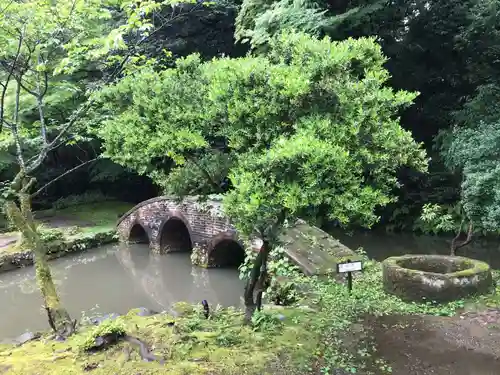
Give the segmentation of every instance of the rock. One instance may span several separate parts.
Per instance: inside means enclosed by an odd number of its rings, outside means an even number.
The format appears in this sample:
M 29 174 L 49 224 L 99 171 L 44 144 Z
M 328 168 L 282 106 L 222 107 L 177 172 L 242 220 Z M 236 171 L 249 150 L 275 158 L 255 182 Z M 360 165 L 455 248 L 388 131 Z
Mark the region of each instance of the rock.
M 333 374 L 334 375 L 349 375 L 350 373 L 343 369 L 334 369 Z
M 57 334 L 56 336 L 55 334 L 54 340 L 58 342 L 63 342 L 67 340 L 62 336 Z
M 473 294 L 483 294 L 487 292 L 492 284 L 492 278 L 490 266 L 484 262 L 464 257 L 437 255 L 405 255 L 401 256 L 388 258 L 382 262 L 383 278 L 384 289 L 387 293 L 396 295 L 407 301 L 423 301 L 447 302 L 466 297 Z
M 110 314 L 106 314 L 100 317 L 95 317 L 90 319 L 90 322 L 94 325 L 98 325 L 102 323 L 104 321 L 109 319 L 110 320 L 114 320 L 120 316 L 121 315 L 116 313 L 112 313 Z
M 97 363 L 88 363 L 83 366 L 83 370 L 87 372 L 95 369 L 99 367 L 99 364 Z
M 10 369 L 13 366 L 9 365 L 0 365 L 0 374 L 7 373 Z
M 117 342 L 120 336 L 121 335 L 119 335 L 115 333 L 111 333 L 105 335 L 96 337 L 94 345 L 90 350 L 100 350 L 104 349 Z
M 138 316 L 142 316 L 145 317 L 154 315 L 158 314 L 158 312 L 142 307 L 141 307 L 137 310 L 139 310 L 137 313 Z
M 22 345 L 30 341 L 38 339 L 40 336 L 40 334 L 31 332 L 26 332 L 19 336 L 15 339 L 16 344 L 21 345 Z

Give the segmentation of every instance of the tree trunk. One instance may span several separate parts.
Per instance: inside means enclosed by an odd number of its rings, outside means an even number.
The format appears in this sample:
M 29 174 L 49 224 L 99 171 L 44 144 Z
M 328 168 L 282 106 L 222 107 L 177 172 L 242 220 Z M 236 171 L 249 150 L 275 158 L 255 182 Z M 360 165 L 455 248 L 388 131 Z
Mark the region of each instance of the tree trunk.
M 467 236 L 465 240 L 461 242 L 458 241 L 462 233 L 463 221 L 461 223 L 457 234 L 453 239 L 451 243 L 450 250 L 450 254 L 451 256 L 455 256 L 458 249 L 467 245 L 472 242 L 473 232 L 473 227 L 472 222 L 470 222 L 468 227 Z
M 75 322 L 71 321 L 69 314 L 62 306 L 53 280 L 48 262 L 46 248 L 37 230 L 31 210 L 31 205 L 29 195 L 21 192 L 19 195 L 20 204 L 19 206 L 12 200 L 7 201 L 5 205 L 5 211 L 11 221 L 21 233 L 25 242 L 33 252 L 37 283 L 43 298 L 48 316 L 49 324 L 54 331 L 59 335 L 65 338 L 72 334 L 75 329 Z
M 245 311 L 244 323 L 249 324 L 255 311 L 261 309 L 262 298 L 262 294 L 265 288 L 267 277 L 267 262 L 271 247 L 267 240 L 263 240 L 263 243 L 255 261 L 248 281 L 245 287 L 244 297 Z

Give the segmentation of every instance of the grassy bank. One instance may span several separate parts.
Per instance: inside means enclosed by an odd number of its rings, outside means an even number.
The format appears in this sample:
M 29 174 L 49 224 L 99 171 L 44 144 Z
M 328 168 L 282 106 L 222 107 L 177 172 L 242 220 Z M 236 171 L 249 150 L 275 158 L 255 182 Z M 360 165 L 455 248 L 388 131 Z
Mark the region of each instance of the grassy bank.
M 495 290 L 486 296 L 437 305 L 426 303 L 407 303 L 383 292 L 380 263 L 367 261 L 364 273 L 356 277 L 352 294 L 348 293 L 345 287 L 330 280 L 323 280 L 295 275 L 295 282 L 301 285 L 301 301 L 295 305 L 287 307 L 266 307 L 263 313 L 257 314 L 251 327 L 242 326 L 242 313 L 231 309 L 217 309 L 209 319 L 205 319 L 200 308 L 184 304 L 176 306 L 180 316 L 174 317 L 163 314 L 140 318 L 134 310 L 125 316 L 95 328 L 80 328 L 79 333 L 64 343 L 57 343 L 46 338 L 17 347 L 5 346 L 0 349 L 0 373 L 3 365 L 4 374 L 83 374 L 92 369 L 93 374 L 120 374 L 127 375 L 144 374 L 201 375 L 257 374 L 290 375 L 319 374 L 383 374 L 392 372 L 391 365 L 377 355 L 377 347 L 370 330 L 364 323 L 370 317 L 386 315 L 421 315 L 450 316 L 467 307 L 498 306 L 499 300 Z M 165 364 L 141 361 L 136 347 L 123 340 L 105 351 L 94 353 L 85 352 L 96 336 L 110 330 L 121 330 L 144 341 L 155 354 L 165 359 Z
M 80 239 L 87 239 L 114 231 L 118 216 L 132 207 L 133 204 L 115 201 L 110 201 L 87 204 L 81 204 L 59 209 L 53 209 L 35 212 L 36 220 L 41 227 L 42 236 L 47 243 L 49 248 L 55 248 L 59 249 L 64 243 L 71 244 Z M 11 243 L 7 246 L 0 248 L 0 255 L 4 255 L 10 253 L 16 253 L 28 250 L 21 241 Z M 5 237 L 15 237 L 20 235 L 16 232 L 9 232 L 1 235 Z
M 185 313 L 175 319 L 175 325 L 170 325 L 174 318 L 164 315 L 159 315 L 148 317 L 139 317 L 133 310 L 127 315 L 97 328 L 106 330 L 125 329 L 128 334 L 139 338 L 148 344 L 155 354 L 166 359 L 166 364 L 141 361 L 138 348 L 126 342 L 122 341 L 105 351 L 94 354 L 87 354 L 83 351 L 88 342 L 92 342 L 95 334 L 92 329 L 82 330 L 80 334 L 73 337 L 64 343 L 46 343 L 42 340 L 30 343 L 18 348 L 6 347 L 0 350 L 1 366 L 7 369 L 6 374 L 83 374 L 91 367 L 93 374 L 121 374 L 125 375 L 148 374 L 196 375 L 201 374 L 303 374 L 305 369 L 300 367 L 309 362 L 317 338 L 313 332 L 308 332 L 301 327 L 314 317 L 295 309 L 283 309 L 284 322 L 277 313 L 264 313 L 255 327 L 245 327 L 241 325 L 241 314 L 231 309 L 215 311 L 210 319 L 205 319 L 200 309 L 184 308 Z
M 46 243 L 49 259 L 59 258 L 67 254 L 99 246 L 117 241 L 116 230 L 115 226 L 119 215 L 130 209 L 132 205 L 128 203 L 112 201 L 87 204 L 81 204 L 59 209 L 54 209 L 36 212 L 35 217 L 40 229 L 42 240 Z M 0 234 L 0 240 L 4 241 L 0 251 L 0 272 L 4 272 L 33 264 L 33 255 L 30 249 L 20 240 L 21 236 L 16 232 Z

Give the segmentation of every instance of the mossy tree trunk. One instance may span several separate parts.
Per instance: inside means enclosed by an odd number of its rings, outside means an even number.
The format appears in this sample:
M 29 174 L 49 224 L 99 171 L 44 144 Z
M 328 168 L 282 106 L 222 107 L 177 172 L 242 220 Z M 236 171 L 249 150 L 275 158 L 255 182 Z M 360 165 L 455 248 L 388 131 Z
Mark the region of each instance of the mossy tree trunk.
M 33 252 L 37 283 L 43 298 L 48 316 L 49 324 L 54 331 L 59 335 L 63 337 L 67 337 L 73 333 L 75 329 L 75 322 L 72 321 L 68 312 L 63 307 L 54 283 L 48 262 L 47 251 L 46 247 L 40 235 L 31 210 L 31 200 L 28 191 L 34 180 L 32 179 L 22 178 L 21 187 L 17 192 L 14 190 L 10 198 L 5 201 L 5 211 L 12 224 L 21 232 L 24 242 Z

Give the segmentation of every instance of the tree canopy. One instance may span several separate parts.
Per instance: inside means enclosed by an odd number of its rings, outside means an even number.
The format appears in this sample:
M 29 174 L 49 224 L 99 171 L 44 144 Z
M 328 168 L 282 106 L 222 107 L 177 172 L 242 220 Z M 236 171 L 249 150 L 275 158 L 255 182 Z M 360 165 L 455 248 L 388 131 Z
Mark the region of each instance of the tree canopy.
M 399 108 L 410 105 L 416 94 L 403 91 L 396 92 L 385 85 L 389 76 L 383 65 L 385 60 L 380 48 L 372 38 L 334 42 L 327 38 L 320 40 L 302 33 L 287 33 L 273 40 L 267 55 L 234 59 L 222 58 L 204 63 L 195 55 L 179 60 L 176 68 L 158 72 L 148 68 L 122 80 L 102 93 L 101 101 L 106 118 L 99 130 L 107 155 L 116 162 L 151 176 L 155 182 L 173 193 L 226 192 L 226 209 L 245 233 L 266 227 L 284 212 L 283 218 L 316 213 L 322 208 L 330 218 L 345 224 L 354 223 L 369 226 L 376 221 L 374 209 L 391 201 L 391 190 L 396 184 L 395 172 L 401 165 L 410 165 L 422 171 L 426 165 L 425 152 L 399 124 L 397 114 Z M 178 177 L 189 173 L 199 176 L 197 191 L 189 190 L 193 178 L 184 180 Z M 156 168 L 160 161 L 172 168 L 173 173 Z
M 461 187 L 461 201 L 468 218 L 476 225 L 488 231 L 497 232 L 500 225 L 500 157 L 499 153 L 500 145 L 500 122 L 482 123 L 474 128 L 457 128 L 454 132 L 451 143 L 445 154 L 447 161 L 451 167 L 459 169 L 464 177 Z

